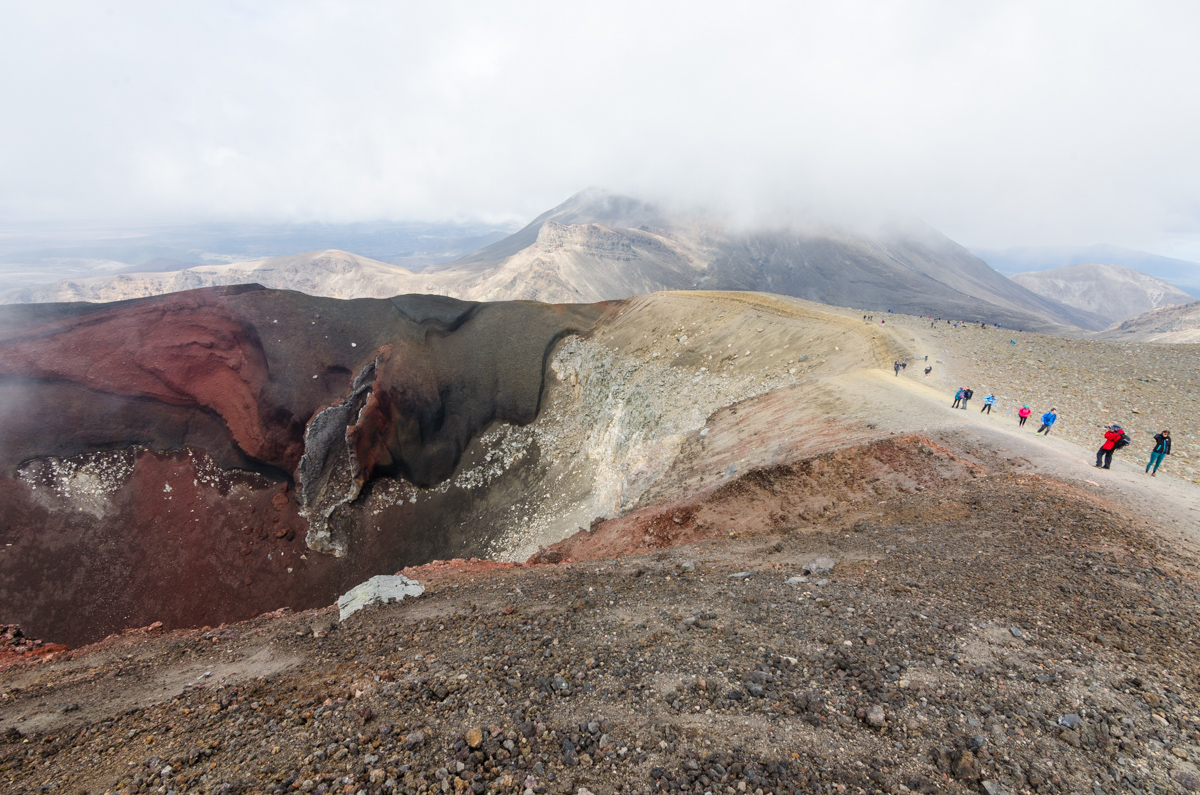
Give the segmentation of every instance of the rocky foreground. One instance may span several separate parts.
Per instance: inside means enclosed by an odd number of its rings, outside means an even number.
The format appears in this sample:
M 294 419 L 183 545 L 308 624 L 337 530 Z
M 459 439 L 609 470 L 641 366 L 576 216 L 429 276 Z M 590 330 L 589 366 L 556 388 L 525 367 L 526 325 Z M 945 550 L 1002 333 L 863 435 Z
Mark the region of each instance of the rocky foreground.
M 1183 478 L 1143 476 L 1122 453 L 1110 473 L 1090 468 L 1091 423 L 1118 420 L 1139 434 L 1170 422 L 1177 444 L 1166 472 L 1187 475 L 1195 427 L 1187 349 L 1066 340 L 974 327 L 928 329 L 927 321 L 889 316 L 881 326 L 846 312 L 758 294 L 666 294 L 617 306 L 587 334 L 554 346 L 535 423 L 488 429 L 449 486 L 419 490 L 425 516 L 465 538 L 504 541 L 497 554 L 529 563 L 448 561 L 403 570 L 427 586 L 423 596 L 338 619 L 334 608 L 290 612 L 322 601 L 305 589 L 279 590 L 255 620 L 246 595 L 258 579 L 220 581 L 229 559 L 293 568 L 232 521 L 241 509 L 268 518 L 293 508 L 292 491 L 262 489 L 263 505 L 245 507 L 235 484 L 184 477 L 156 481 L 144 517 L 169 524 L 191 487 L 213 491 L 183 518 L 215 553 L 153 570 L 171 586 L 137 602 L 143 616 L 160 616 L 169 601 L 203 603 L 198 581 L 236 606 L 201 629 L 166 631 L 159 623 L 71 651 L 53 643 L 68 640 L 6 618 L 0 662 L 0 791 L 96 793 L 618 793 L 1185 792 L 1200 789 L 1197 638 L 1195 486 Z M 1037 437 L 1003 413 L 955 412 L 939 389 L 960 381 L 1014 399 L 1025 393 L 1062 409 L 1053 439 Z M 61 516 L 104 517 L 108 544 L 125 525 L 120 501 L 58 497 L 20 481 Z M 85 588 L 95 602 L 129 597 L 129 580 L 115 569 L 102 585 Z M 929 351 L 935 373 L 892 375 L 890 362 Z M 394 546 L 366 523 L 360 560 Z M 45 542 L 45 524 L 16 526 L 15 542 Z M 165 531 L 136 548 L 162 554 L 178 542 Z M 106 560 L 81 543 L 89 563 L 104 569 Z M 464 511 L 438 510 L 445 493 Z M 301 373 L 302 395 L 321 381 Z M 265 543 L 301 544 L 300 532 Z M 172 460 L 159 452 L 109 452 Z M 353 504 L 374 517 L 371 497 Z
M 0 695 L 0 778 L 7 792 L 625 793 L 1180 792 L 1200 790 L 1196 562 L 1158 543 L 1152 525 L 1121 513 L 1074 485 L 1033 474 L 1021 460 L 999 456 L 962 459 L 974 476 L 925 491 L 901 489 L 874 502 L 835 507 L 814 523 L 779 517 L 774 530 L 655 550 L 614 559 L 552 565 L 436 564 L 417 572 L 429 589 L 420 599 L 365 610 L 338 624 L 333 609 L 270 616 L 242 624 L 175 633 L 131 632 L 86 649 L 8 668 Z

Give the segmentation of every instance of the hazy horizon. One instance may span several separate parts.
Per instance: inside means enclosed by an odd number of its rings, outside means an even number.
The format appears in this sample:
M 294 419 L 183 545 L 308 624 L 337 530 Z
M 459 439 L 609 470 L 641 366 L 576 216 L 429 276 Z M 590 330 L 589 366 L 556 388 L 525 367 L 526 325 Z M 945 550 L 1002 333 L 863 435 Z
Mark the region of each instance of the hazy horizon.
M 7 229 L 127 229 L 166 224 L 442 223 L 507 228 L 521 225 L 585 187 L 596 186 L 670 205 L 707 206 L 742 221 L 813 216 L 842 218 L 919 217 L 968 248 L 1113 245 L 1200 261 L 1200 159 L 1193 153 L 1200 98 L 1176 88 L 1186 74 L 1200 74 L 1200 6 L 1183 2 L 975 6 L 947 2 L 804 5 L 761 3 L 731 7 L 677 3 L 572 9 L 546 4 L 452 6 L 298 3 L 167 5 L 133 2 L 109 9 L 78 1 L 0 5 L 0 20 L 12 34 L 0 60 L 6 112 L 0 126 L 0 227 Z

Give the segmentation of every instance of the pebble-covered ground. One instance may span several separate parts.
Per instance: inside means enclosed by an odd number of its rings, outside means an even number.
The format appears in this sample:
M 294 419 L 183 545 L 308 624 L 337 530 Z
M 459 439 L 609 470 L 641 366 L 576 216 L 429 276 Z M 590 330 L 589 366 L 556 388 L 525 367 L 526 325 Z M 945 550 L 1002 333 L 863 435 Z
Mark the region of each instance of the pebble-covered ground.
M 332 610 L 267 618 L 228 627 L 171 634 L 132 633 L 69 659 L 9 669 L 0 681 L 0 787 L 6 792 L 626 793 L 1183 792 L 1200 789 L 1200 665 L 1195 562 L 1157 544 L 1148 525 L 1113 512 L 1070 485 L 1010 470 L 830 516 L 818 526 L 786 524 L 777 531 L 610 561 L 507 568 L 463 565 L 463 573 L 432 579 L 425 597 L 359 613 L 338 625 Z M 147 696 L 135 705 L 112 702 L 114 691 Z
M 1154 444 L 1153 435 L 1164 429 L 1172 430 L 1173 450 L 1159 473 L 1200 480 L 1200 451 L 1200 345 L 1073 339 L 970 324 L 955 326 L 910 316 L 888 315 L 885 323 L 910 330 L 909 342 L 920 355 L 904 370 L 904 377 L 925 381 L 946 391 L 948 404 L 959 386 L 971 386 L 975 393 L 968 410 L 979 412 L 989 391 L 1000 399 L 991 413 L 1015 424 L 1017 409 L 1027 403 L 1034 412 L 1025 426 L 1036 432 L 1040 416 L 1052 407 L 1058 408 L 1059 418 L 1052 431 L 1088 448 L 1097 449 L 1103 440 L 1103 426 L 1116 422 L 1132 434 L 1133 443 L 1118 455 L 1146 461 Z M 923 376 L 925 352 L 934 370 L 927 379 Z

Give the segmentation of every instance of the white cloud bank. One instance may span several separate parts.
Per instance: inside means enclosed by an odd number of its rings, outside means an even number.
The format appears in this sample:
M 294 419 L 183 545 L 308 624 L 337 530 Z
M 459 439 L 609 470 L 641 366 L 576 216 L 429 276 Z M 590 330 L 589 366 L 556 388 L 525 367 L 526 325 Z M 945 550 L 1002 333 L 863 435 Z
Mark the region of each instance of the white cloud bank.
M 825 212 L 916 214 L 972 245 L 1098 242 L 1200 249 L 1200 91 L 1200 3 L 1075 3 L 849 2 L 827 3 L 480 3 L 298 2 L 76 3 L 34 2 L 0 4 L 0 25 L 7 33 L 0 57 L 0 220 L 143 222 L 158 219 L 349 220 L 370 219 L 527 218 L 585 186 L 596 185 L 666 200 L 716 203 L 750 217 L 815 208 Z

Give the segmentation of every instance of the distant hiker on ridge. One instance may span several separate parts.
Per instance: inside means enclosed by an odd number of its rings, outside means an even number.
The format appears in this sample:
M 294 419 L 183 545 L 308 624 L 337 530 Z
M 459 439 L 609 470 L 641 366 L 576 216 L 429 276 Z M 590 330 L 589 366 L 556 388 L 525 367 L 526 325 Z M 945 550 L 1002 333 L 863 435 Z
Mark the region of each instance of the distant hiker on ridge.
M 899 372 L 901 368 L 901 363 L 896 359 L 893 364 L 895 375 L 898 377 Z
M 964 388 L 962 398 L 962 403 L 961 408 L 965 410 L 967 408 L 969 400 L 973 397 L 973 390 L 969 386 Z
M 924 370 L 924 376 L 927 377 L 929 376 L 932 370 L 932 366 L 927 366 Z
M 1154 436 L 1156 444 L 1150 455 L 1150 460 L 1146 467 L 1146 472 L 1150 473 L 1152 476 L 1156 476 L 1157 470 L 1164 459 L 1171 451 L 1171 439 L 1169 430 L 1164 430 Z M 1153 466 L 1153 472 L 1151 472 L 1151 466 Z
M 984 403 L 981 409 L 981 413 L 986 413 L 990 415 L 992 407 L 996 401 L 994 394 L 988 394 L 984 399 Z
M 1123 429 L 1117 423 L 1105 427 L 1105 441 L 1097 452 L 1095 467 L 1109 469 L 1111 464 L 1113 454 L 1115 450 L 1128 444 L 1128 439 Z
M 1019 427 L 1023 427 L 1025 425 L 1026 421 L 1031 414 L 1030 406 L 1026 405 L 1018 410 L 1019 422 Z
M 955 392 L 954 401 L 951 408 L 959 408 L 962 398 L 964 389 L 960 388 Z
M 1056 408 L 1052 408 L 1041 417 L 1042 424 L 1036 433 L 1041 433 L 1045 432 L 1045 435 L 1048 436 L 1051 427 L 1057 419 Z

